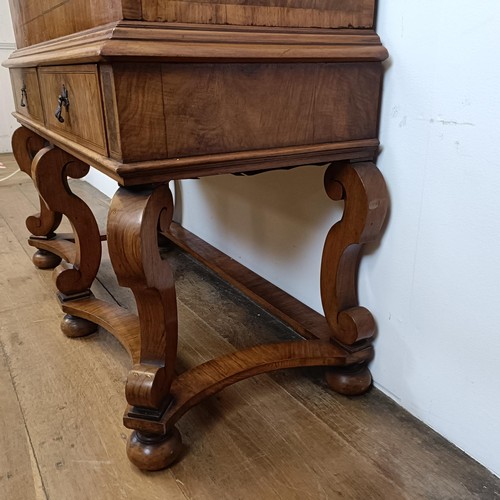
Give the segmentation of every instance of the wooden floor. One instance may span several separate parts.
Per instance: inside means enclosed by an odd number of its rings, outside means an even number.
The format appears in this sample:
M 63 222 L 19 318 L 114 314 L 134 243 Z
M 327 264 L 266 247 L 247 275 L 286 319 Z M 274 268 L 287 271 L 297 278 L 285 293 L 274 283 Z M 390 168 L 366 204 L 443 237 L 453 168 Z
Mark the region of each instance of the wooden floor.
M 184 456 L 172 469 L 157 473 L 141 473 L 129 463 L 124 452 L 128 431 L 120 424 L 124 408 L 124 382 L 130 362 L 124 350 L 105 330 L 85 339 L 67 339 L 59 332 L 60 313 L 49 271 L 36 270 L 31 263 L 32 248 L 26 244 L 25 216 L 37 212 L 37 197 L 29 179 L 22 172 L 0 184 L 0 500 L 143 499 L 287 499 L 500 499 L 500 480 L 405 412 L 375 389 L 360 398 L 345 398 L 332 393 L 323 383 L 321 370 L 289 370 L 244 381 L 221 392 L 184 416 L 178 426 L 185 444 Z M 180 325 L 179 371 L 243 345 L 292 337 L 293 333 L 176 249 L 165 251 L 175 264 L 179 295 Z M 131 293 L 117 287 L 106 256 L 93 290 L 96 296 L 132 307 Z M 102 225 L 109 200 L 82 181 L 74 181 L 72 189 L 90 203 Z M 16 169 L 11 156 L 1 155 L 0 179 Z

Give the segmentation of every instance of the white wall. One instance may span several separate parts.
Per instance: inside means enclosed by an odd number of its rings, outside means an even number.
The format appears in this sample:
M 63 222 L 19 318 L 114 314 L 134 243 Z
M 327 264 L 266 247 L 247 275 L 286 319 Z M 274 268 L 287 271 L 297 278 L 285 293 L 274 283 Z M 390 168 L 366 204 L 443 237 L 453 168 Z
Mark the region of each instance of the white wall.
M 500 476 L 500 369 L 500 328 L 497 314 L 500 307 L 500 202 L 500 98 L 499 94 L 500 4 L 495 0 L 468 1 L 462 0 L 409 0 L 401 1 L 379 0 L 378 31 L 391 56 L 386 72 L 380 134 L 383 148 L 378 163 L 388 183 L 392 206 L 389 221 L 379 248 L 370 248 L 362 263 L 360 275 L 360 300 L 375 313 L 379 331 L 372 369 L 376 385 L 404 407 Z M 339 208 L 322 195 L 322 168 L 308 168 L 287 172 L 274 172 L 251 178 L 225 177 L 183 182 L 183 222 L 187 227 L 313 307 L 320 310 L 318 267 L 324 236 L 331 223 L 339 217 Z
M 373 369 L 377 384 L 410 411 L 500 476 L 500 397 L 498 393 L 500 349 L 500 329 L 496 314 L 500 306 L 500 261 L 498 255 L 500 232 L 498 197 L 500 182 L 500 98 L 498 91 L 500 68 L 497 63 L 500 52 L 500 4 L 495 0 L 387 1 L 382 0 L 379 7 L 378 30 L 392 57 L 385 81 L 381 128 L 381 139 L 384 149 L 379 162 L 389 185 L 392 201 L 391 219 L 375 262 L 364 264 L 362 295 L 375 312 L 379 322 L 378 354 Z
M 0 153 L 11 151 L 11 146 L 10 142 L 12 133 L 17 127 L 17 123 L 10 114 L 14 109 L 13 99 L 8 70 L 0 65 Z M 10 13 L 8 5 L 8 0 L 0 0 L 0 63 L 8 58 L 10 54 L 15 48 L 14 36 L 12 26 L 10 20 Z

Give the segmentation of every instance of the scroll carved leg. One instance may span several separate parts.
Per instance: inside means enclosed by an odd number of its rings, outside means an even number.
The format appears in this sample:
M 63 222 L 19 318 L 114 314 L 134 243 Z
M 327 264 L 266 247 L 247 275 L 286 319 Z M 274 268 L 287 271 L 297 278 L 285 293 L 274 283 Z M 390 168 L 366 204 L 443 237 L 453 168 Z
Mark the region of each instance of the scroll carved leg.
M 24 127 L 20 127 L 14 133 L 12 139 L 12 144 L 13 152 L 20 169 L 32 178 L 32 162 L 37 152 L 46 147 L 46 141 L 42 138 L 30 130 Z M 62 217 L 62 213 L 51 211 L 41 196 L 40 199 L 40 213 L 29 216 L 26 220 L 26 225 L 31 234 L 40 237 L 44 237 L 49 240 L 54 237 L 54 233 L 60 224 Z M 33 256 L 33 262 L 36 267 L 43 269 L 50 269 L 56 267 L 61 261 L 60 257 L 48 251 L 39 249 Z
M 344 214 L 341 220 L 331 228 L 327 236 L 324 248 L 321 267 L 321 296 L 325 316 L 332 331 L 332 339 L 344 345 L 352 346 L 358 342 L 371 339 L 375 332 L 375 322 L 369 310 L 358 304 L 357 277 L 360 255 L 363 245 L 376 239 L 380 232 L 388 209 L 388 195 L 384 180 L 376 165 L 370 162 L 354 163 L 343 162 L 332 164 L 325 173 L 325 188 L 329 197 L 334 200 L 345 200 Z M 371 385 L 371 374 L 365 365 L 355 367 L 344 368 L 333 368 L 328 372 L 327 380 L 331 388 L 341 393 L 350 395 L 364 393 Z
M 66 215 L 73 229 L 75 250 L 74 257 L 71 263 L 64 261 L 54 270 L 54 277 L 57 288 L 65 300 L 91 293 L 89 289 L 97 273 L 100 264 L 101 254 L 101 240 L 97 224 L 89 207 L 79 198 L 71 192 L 66 177 L 80 178 L 87 174 L 90 167 L 67 153 L 53 146 L 47 146 L 39 151 L 33 159 L 32 168 L 32 175 L 39 193 L 44 204 L 54 213 Z M 61 326 L 63 333 L 70 337 L 84 336 L 92 333 L 97 329 L 96 325 L 80 318 L 65 316 Z
M 144 420 L 144 430 L 135 430 L 128 444 L 128 457 L 135 465 L 144 470 L 157 470 L 167 467 L 176 459 L 181 450 L 181 437 L 173 427 L 167 435 L 151 433 L 147 422 L 158 421 L 171 401 L 170 390 L 173 379 L 177 347 L 177 307 L 173 273 L 168 263 L 161 259 L 158 247 L 158 230 L 168 230 L 173 214 L 173 200 L 168 186 L 162 185 L 153 190 L 132 191 L 122 188 L 114 195 L 108 218 L 108 243 L 111 260 L 119 285 L 131 288 L 136 300 L 140 324 L 140 358 L 129 373 L 126 385 L 126 397 L 130 407 L 126 416 L 140 423 L 135 428 L 141 428 L 140 422 Z

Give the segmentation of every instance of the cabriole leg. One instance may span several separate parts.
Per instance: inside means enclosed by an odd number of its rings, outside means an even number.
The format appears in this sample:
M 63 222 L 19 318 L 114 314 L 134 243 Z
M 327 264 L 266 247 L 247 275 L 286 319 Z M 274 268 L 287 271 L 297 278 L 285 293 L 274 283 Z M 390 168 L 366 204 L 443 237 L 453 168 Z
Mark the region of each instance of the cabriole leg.
M 162 185 L 153 190 L 135 191 L 120 188 L 113 198 L 108 218 L 108 241 L 110 256 L 119 284 L 131 289 L 136 300 L 140 325 L 140 360 L 130 370 L 126 385 L 126 397 L 128 402 L 127 417 L 134 419 L 136 428 L 129 441 L 127 449 L 129 459 L 139 468 L 145 470 L 158 470 L 169 466 L 178 456 L 182 448 L 180 434 L 173 427 L 167 435 L 151 432 L 149 423 L 159 420 L 171 401 L 170 390 L 174 375 L 177 346 L 177 307 L 173 273 L 168 263 L 161 259 L 158 246 L 158 230 L 167 230 L 172 220 L 173 200 L 168 186 Z
M 63 261 L 54 271 L 54 279 L 62 301 L 69 300 L 90 294 L 90 287 L 97 273 L 100 264 L 101 254 L 101 240 L 97 224 L 90 209 L 81 199 L 71 192 L 68 184 L 67 177 L 80 178 L 87 174 L 90 167 L 67 153 L 54 146 L 47 146 L 40 150 L 33 159 L 31 170 L 32 176 L 42 201 L 51 213 L 62 214 L 67 217 L 73 229 L 74 237 L 74 243 L 67 242 L 72 248 L 70 261 Z M 98 326 L 83 319 L 67 315 L 63 320 L 61 326 L 63 333 L 70 337 L 84 336 L 94 332 Z
M 369 310 L 358 304 L 357 281 L 357 274 L 363 245 L 377 239 L 386 216 L 388 205 L 388 196 L 384 179 L 375 164 L 371 162 L 356 163 L 338 162 L 330 165 L 325 174 L 325 188 L 329 197 L 334 200 L 345 200 L 345 205 L 342 219 L 332 227 L 327 236 L 324 248 L 321 267 L 321 296 L 325 316 L 331 329 L 333 340 L 349 348 L 354 348 L 361 343 L 369 343 L 375 334 L 375 322 Z M 364 393 L 371 386 L 371 375 L 366 364 L 344 368 L 332 368 L 327 375 L 327 382 L 333 390 L 346 395 L 354 395 Z
M 46 146 L 46 141 L 42 138 L 30 130 L 24 127 L 20 127 L 14 133 L 12 139 L 12 146 L 14 155 L 21 170 L 32 178 L 32 162 L 36 154 Z M 32 235 L 48 240 L 54 238 L 56 230 L 60 224 L 62 217 L 61 213 L 50 210 L 42 197 L 39 197 L 40 203 L 40 213 L 30 216 L 26 220 L 26 226 Z M 57 266 L 61 262 L 61 258 L 57 255 L 49 251 L 37 249 L 33 257 L 33 262 L 35 266 L 41 269 L 51 269 Z

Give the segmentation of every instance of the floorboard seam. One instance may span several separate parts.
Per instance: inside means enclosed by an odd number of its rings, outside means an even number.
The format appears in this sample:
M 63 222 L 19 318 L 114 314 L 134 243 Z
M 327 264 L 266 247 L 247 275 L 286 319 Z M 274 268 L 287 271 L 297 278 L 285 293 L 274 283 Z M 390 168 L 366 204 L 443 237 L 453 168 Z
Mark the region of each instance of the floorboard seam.
M 12 371 L 9 357 L 5 349 L 3 342 L 0 342 L 0 348 L 4 357 L 6 361 L 6 364 L 11 382 L 18 405 L 23 421 L 23 423 L 31 452 L 34 458 L 43 492 L 46 500 L 49 500 L 49 498 L 42 474 L 39 466 L 39 462 L 36 455 L 31 436 L 27 425 L 25 416 L 23 408 L 20 401 L 15 381 L 12 375 Z

